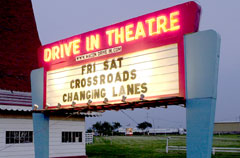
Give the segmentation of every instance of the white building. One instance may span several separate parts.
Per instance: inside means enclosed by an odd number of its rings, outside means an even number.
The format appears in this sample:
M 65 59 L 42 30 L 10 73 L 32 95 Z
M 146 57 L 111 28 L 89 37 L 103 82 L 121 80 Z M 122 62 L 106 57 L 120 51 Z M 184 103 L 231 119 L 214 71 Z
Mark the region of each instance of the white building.
M 31 94 L 27 92 L 18 92 L 14 91 L 0 90 L 0 158 L 34 158 L 34 141 L 33 132 L 42 132 L 40 131 L 33 131 L 32 111 L 31 102 Z M 85 140 L 85 116 L 94 116 L 98 115 L 96 114 L 77 113 L 70 116 L 69 114 L 55 114 L 50 116 L 49 127 L 49 151 L 50 157 L 73 157 L 71 156 L 86 157 Z

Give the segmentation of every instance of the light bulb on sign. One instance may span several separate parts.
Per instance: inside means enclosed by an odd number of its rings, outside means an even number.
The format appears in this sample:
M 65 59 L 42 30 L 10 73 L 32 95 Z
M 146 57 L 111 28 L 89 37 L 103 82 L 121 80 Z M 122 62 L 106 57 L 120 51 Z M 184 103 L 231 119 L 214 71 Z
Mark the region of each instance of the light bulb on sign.
M 74 100 L 71 105 L 73 108 L 75 107 L 76 103 Z
M 121 101 L 125 103 L 126 103 L 126 99 L 127 97 L 126 96 L 122 96 L 122 100 Z
M 59 108 L 61 108 L 61 104 L 59 102 L 57 106 Z

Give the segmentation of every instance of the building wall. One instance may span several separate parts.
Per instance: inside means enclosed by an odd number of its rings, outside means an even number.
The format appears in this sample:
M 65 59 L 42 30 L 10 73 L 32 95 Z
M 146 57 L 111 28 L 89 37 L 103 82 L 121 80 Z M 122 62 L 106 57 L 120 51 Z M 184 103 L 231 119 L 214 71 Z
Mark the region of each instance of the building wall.
M 37 50 L 41 45 L 38 35 L 32 8 L 31 0 L 0 0 L 0 34 L 0 81 L 1 79 L 0 86 L 1 89 L 29 92 L 31 91 L 30 80 L 30 74 L 31 70 L 38 68 L 37 54 Z
M 33 158 L 34 156 L 34 150 L 33 143 L 19 144 L 6 144 L 6 131 L 33 131 L 32 119 L 22 119 L 0 118 L 0 158 Z
M 50 144 L 49 142 L 50 150 L 49 148 L 50 153 L 50 157 L 55 157 L 74 156 L 81 156 L 86 155 L 85 144 L 85 122 L 84 118 L 80 119 L 74 119 L 62 120 L 65 118 L 50 118 L 50 122 L 49 124 L 50 128 L 49 131 L 50 133 L 49 138 Z M 74 132 L 74 131 L 78 132 L 78 131 L 82 132 L 82 141 L 81 143 L 77 142 L 73 143 L 62 143 L 62 131 L 69 131 Z
M 85 144 L 85 118 L 72 118 L 66 119 L 63 117 L 51 117 L 49 124 L 50 127 L 49 132 L 50 141 L 49 143 L 50 157 L 58 157 L 77 156 L 81 156 L 86 155 Z M 30 116 L 25 116 L 21 117 L 19 116 L 11 115 L 11 117 L 7 116 L 0 116 L 0 158 L 34 158 L 34 143 L 18 144 L 6 144 L 6 131 L 33 131 L 33 124 L 32 120 Z M 75 131 L 82 132 L 82 142 L 80 143 L 77 142 L 73 143 L 62 143 L 62 131 L 71 131 L 71 132 Z
M 224 122 L 220 123 L 215 123 L 214 126 L 214 133 L 240 133 L 240 122 Z

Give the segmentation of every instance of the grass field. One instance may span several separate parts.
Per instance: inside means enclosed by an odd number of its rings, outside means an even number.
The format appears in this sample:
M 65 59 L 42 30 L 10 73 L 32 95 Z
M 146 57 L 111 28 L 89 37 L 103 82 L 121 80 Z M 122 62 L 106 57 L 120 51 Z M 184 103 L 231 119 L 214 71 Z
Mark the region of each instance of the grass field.
M 186 158 L 186 151 L 169 151 L 169 153 L 165 153 L 166 141 L 167 136 L 110 136 L 108 137 L 94 137 L 94 143 L 86 146 L 87 154 L 89 158 L 134 158 L 173 158 L 177 157 L 178 158 Z M 218 147 L 236 147 L 240 148 L 240 135 L 222 135 L 220 136 L 214 136 L 213 146 Z M 170 136 L 171 138 L 168 145 L 175 146 L 186 146 L 186 141 L 185 136 Z M 211 158 L 240 158 L 240 153 L 215 153 L 217 154 Z

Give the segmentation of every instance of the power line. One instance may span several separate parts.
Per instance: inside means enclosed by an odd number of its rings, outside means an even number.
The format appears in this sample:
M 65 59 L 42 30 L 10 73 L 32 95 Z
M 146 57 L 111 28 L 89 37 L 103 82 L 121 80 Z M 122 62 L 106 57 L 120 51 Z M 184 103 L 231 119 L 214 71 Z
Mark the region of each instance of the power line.
M 119 110 L 124 114 L 130 119 L 137 124 L 139 123 L 136 121 L 126 113 L 122 110 Z

